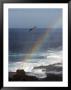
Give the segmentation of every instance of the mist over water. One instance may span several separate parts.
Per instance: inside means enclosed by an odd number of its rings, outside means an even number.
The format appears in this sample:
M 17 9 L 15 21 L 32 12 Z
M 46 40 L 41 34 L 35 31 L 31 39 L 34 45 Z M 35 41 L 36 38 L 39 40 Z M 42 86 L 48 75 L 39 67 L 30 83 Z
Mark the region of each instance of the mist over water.
M 29 32 L 29 29 L 16 29 L 10 28 L 9 31 L 9 71 L 17 71 L 15 70 L 23 68 L 26 72 L 32 72 L 32 69 L 37 66 L 54 64 L 55 63 L 62 63 L 62 29 L 60 28 L 52 30 L 50 33 L 48 33 L 48 38 L 46 38 L 46 40 L 36 52 L 30 53 L 32 47 L 38 39 L 38 38 L 43 36 L 43 32 L 44 33 L 47 31 L 48 32 L 48 30 L 44 28 L 45 29 L 41 28 L 40 28 L 36 30 L 33 32 Z M 29 55 L 32 54 L 32 57 L 31 58 L 27 57 L 26 61 L 25 58 L 26 54 L 27 56 Z

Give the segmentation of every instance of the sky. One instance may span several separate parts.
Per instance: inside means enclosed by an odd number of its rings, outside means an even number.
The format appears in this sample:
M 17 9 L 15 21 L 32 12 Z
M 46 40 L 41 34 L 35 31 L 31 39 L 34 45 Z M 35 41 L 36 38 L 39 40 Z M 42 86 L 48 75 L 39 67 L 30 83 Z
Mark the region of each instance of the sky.
M 8 12 L 9 18 L 8 16 L 9 20 L 9 28 L 30 28 L 34 26 L 37 26 L 39 28 L 56 28 L 54 27 L 61 28 L 62 26 L 62 9 L 52 9 L 54 8 L 50 9 L 42 9 L 44 8 L 38 9 L 31 9 L 33 8 L 29 9 L 25 9 L 21 8 L 23 9 L 9 9 L 9 14 Z

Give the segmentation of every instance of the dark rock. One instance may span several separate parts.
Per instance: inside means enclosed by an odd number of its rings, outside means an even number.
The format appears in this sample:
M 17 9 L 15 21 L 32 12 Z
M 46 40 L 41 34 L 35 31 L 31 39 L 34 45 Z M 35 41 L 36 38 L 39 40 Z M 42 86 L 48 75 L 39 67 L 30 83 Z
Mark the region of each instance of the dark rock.
M 37 78 L 34 76 L 30 76 L 26 75 L 26 73 L 23 69 L 19 69 L 15 72 L 9 72 L 9 81 L 62 81 L 62 66 L 57 67 L 56 65 L 58 64 L 54 64 L 53 65 L 43 66 L 33 68 L 36 69 L 42 68 L 40 69 L 45 68 L 46 68 L 46 73 L 47 77 L 45 78 Z M 52 73 L 51 74 L 51 72 L 52 72 Z M 55 72 L 56 72 L 56 73 L 55 74 Z M 60 74 L 60 72 L 61 72 L 61 73 Z
M 11 77 L 9 75 L 9 81 L 32 81 L 37 80 L 37 78 L 32 76 L 28 76 L 26 75 L 24 70 L 17 70 L 15 74 Z M 10 71 L 10 73 L 11 73 L 11 72 Z

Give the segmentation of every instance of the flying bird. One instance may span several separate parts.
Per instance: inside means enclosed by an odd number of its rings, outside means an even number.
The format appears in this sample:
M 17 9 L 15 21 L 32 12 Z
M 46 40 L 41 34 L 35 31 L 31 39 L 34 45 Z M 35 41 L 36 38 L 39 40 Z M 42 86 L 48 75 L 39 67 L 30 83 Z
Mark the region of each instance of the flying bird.
M 35 26 L 30 29 L 29 30 L 30 32 L 36 30 L 36 26 Z

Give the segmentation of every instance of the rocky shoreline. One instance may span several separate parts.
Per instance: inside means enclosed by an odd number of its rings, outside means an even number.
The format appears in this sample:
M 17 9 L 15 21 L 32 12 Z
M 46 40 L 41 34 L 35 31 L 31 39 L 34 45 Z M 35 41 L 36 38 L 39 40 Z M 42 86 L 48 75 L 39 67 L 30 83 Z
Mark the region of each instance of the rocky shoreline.
M 30 72 L 26 73 L 23 69 L 18 70 L 15 72 L 9 72 L 9 81 L 62 81 L 62 67 L 60 63 L 56 63 L 58 64 L 55 64 L 47 66 L 41 66 L 33 68 L 33 72 L 31 72 L 29 73 Z M 42 70 L 42 72 L 39 71 Z M 37 72 L 38 70 L 38 74 Z M 41 77 L 42 75 L 42 79 Z M 35 70 L 36 70 L 36 71 L 35 72 Z

